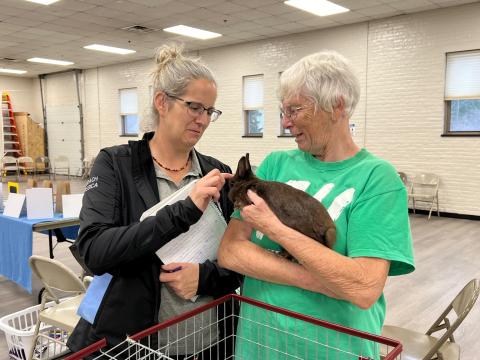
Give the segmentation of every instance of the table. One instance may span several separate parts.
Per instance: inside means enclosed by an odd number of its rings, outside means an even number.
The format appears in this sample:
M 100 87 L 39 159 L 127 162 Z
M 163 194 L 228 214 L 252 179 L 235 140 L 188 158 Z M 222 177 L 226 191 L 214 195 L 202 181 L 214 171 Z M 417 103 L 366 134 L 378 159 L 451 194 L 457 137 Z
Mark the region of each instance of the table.
M 57 238 L 57 242 L 65 241 L 67 239 L 76 239 L 79 226 L 79 218 L 73 218 L 64 219 L 61 214 L 55 214 L 54 218 L 42 219 L 27 219 L 26 217 L 16 218 L 0 215 L 0 274 L 17 283 L 31 293 L 32 289 L 31 280 L 31 271 L 28 263 L 28 259 L 32 254 L 33 231 L 44 232 L 48 232 L 49 236 L 49 247 L 50 257 L 53 257 L 53 243 L 52 232 L 54 232 Z

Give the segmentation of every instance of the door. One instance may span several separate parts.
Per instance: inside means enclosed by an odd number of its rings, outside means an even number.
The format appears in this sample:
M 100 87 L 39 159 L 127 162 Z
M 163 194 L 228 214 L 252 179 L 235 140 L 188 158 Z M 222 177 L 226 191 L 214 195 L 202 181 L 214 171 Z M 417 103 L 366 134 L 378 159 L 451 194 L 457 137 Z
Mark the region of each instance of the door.
M 81 121 L 75 73 L 75 71 L 44 76 L 44 95 L 46 114 L 46 125 L 48 140 L 48 155 L 53 164 L 55 158 L 61 155 L 67 156 L 70 163 L 70 175 L 81 175 L 82 161 L 82 140 Z

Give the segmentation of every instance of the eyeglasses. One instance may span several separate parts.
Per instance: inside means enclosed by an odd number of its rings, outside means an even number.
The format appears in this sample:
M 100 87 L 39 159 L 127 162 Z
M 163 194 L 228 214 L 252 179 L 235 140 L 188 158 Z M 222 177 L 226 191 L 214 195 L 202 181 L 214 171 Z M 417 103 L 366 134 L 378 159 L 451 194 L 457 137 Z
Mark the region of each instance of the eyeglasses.
M 186 104 L 187 108 L 192 116 L 198 116 L 202 115 L 205 110 L 211 122 L 215 121 L 219 118 L 222 113 L 222 111 L 218 110 L 213 107 L 207 108 L 203 106 L 203 104 L 196 102 L 191 101 L 187 101 L 183 99 L 176 96 L 170 95 L 172 94 L 164 93 L 169 97 L 183 102 Z
M 285 108 L 281 107 L 280 108 L 280 116 L 282 120 L 285 118 L 289 118 L 290 120 L 294 120 L 297 116 L 299 112 L 306 108 L 303 106 L 290 106 Z

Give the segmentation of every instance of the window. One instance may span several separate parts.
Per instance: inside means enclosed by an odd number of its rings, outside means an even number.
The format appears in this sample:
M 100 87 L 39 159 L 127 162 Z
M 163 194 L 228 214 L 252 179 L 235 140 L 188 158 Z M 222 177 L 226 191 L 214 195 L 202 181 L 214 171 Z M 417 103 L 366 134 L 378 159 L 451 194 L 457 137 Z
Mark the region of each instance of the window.
M 263 97 L 263 75 L 257 75 L 253 76 L 247 76 L 243 78 L 243 86 L 244 92 L 243 101 L 243 105 L 245 124 L 245 136 L 259 137 L 263 136 L 264 124 Z
M 138 110 L 138 105 L 137 88 L 131 88 L 129 89 L 120 89 L 120 106 L 121 128 L 121 136 L 137 136 L 139 131 Z
M 292 137 L 292 135 L 289 129 L 285 129 L 282 125 L 282 120 L 280 114 L 280 107 L 279 105 L 278 112 L 279 119 L 280 125 L 279 123 L 280 129 L 280 133 L 279 137 Z M 281 72 L 279 72 L 279 81 L 281 76 L 283 72 L 283 71 Z
M 445 118 L 444 135 L 473 135 L 480 136 L 480 50 L 463 52 L 447 53 L 446 81 L 445 82 Z

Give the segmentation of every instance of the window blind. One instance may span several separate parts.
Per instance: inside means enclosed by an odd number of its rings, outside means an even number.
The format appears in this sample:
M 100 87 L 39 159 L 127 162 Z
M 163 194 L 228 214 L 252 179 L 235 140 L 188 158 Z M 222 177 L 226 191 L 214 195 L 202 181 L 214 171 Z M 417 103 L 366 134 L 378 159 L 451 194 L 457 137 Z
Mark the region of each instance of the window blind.
M 244 94 L 243 99 L 244 105 L 244 109 L 257 109 L 263 107 L 263 99 L 264 95 L 263 84 L 263 75 L 256 75 L 254 76 L 248 76 L 244 77 Z
M 466 52 L 447 53 L 446 81 L 445 86 L 445 100 L 471 99 L 480 99 L 480 51 L 468 51 Z
M 132 88 L 130 89 L 120 89 L 120 110 L 121 114 L 136 114 L 138 111 L 138 105 L 137 90 L 136 88 Z

